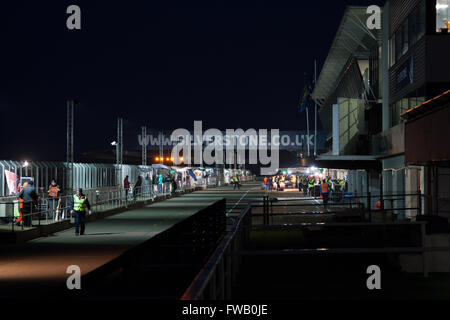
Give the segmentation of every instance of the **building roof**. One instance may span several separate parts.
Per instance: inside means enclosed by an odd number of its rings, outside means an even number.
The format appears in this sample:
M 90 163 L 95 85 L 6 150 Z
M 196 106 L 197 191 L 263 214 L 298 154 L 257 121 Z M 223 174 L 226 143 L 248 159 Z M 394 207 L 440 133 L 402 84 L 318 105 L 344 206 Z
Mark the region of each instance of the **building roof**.
M 438 96 L 426 101 L 419 105 L 411 108 L 409 109 L 405 112 L 401 114 L 401 118 L 402 116 L 408 120 L 413 118 L 426 112 L 444 105 L 450 103 L 450 90 L 447 90 Z
M 366 54 L 366 59 L 368 58 L 367 54 L 380 37 L 379 31 L 375 30 L 369 30 L 366 25 L 366 21 L 369 16 L 367 13 L 367 7 L 357 6 L 347 6 L 328 55 L 323 66 L 312 95 L 314 100 L 321 100 L 325 99 L 332 93 L 343 70 L 351 56 L 357 56 Z

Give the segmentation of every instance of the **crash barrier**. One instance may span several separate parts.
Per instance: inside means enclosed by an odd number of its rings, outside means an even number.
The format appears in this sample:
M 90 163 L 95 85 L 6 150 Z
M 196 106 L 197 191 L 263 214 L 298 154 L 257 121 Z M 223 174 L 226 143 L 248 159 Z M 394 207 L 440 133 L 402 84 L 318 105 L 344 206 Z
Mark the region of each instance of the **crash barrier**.
M 149 298 L 178 299 L 204 264 L 224 235 L 226 226 L 225 214 L 226 208 L 226 200 L 222 199 L 179 222 L 145 242 L 127 251 L 122 255 L 83 277 L 81 280 L 83 284 L 83 296 L 88 296 L 90 300 L 101 299 L 110 296 L 119 296 L 123 299 L 141 297 Z M 61 292 L 70 294 L 66 288 L 61 288 Z
M 326 205 L 327 213 L 332 214 L 339 214 L 343 209 L 347 209 L 347 212 L 360 213 L 360 221 L 372 221 L 375 219 L 385 221 L 396 221 L 408 219 L 413 219 L 426 213 L 423 207 L 423 203 L 430 197 L 421 193 L 397 194 L 393 194 L 383 195 L 370 193 L 356 196 L 352 193 L 344 192 L 332 192 Z M 297 207 L 297 211 L 287 213 L 291 215 L 298 215 L 305 214 L 304 208 L 314 206 L 311 202 L 311 200 L 317 201 L 317 205 L 323 206 L 323 199 L 321 196 L 313 197 L 291 198 L 274 197 L 266 196 L 262 205 L 264 212 L 264 220 L 267 224 L 267 214 L 272 214 L 272 216 L 281 215 L 285 215 L 286 213 L 273 213 L 273 208 L 280 207 L 288 207 L 293 208 Z
M 19 217 L 19 202 L 17 199 L 9 202 L 0 202 L 0 217 L 6 222 L 10 224 L 11 231 L 20 230 L 27 228 L 38 227 L 65 220 L 73 221 L 73 214 L 70 209 L 73 195 L 63 196 L 54 199 L 48 197 L 39 199 L 37 202 L 23 202 L 23 208 L 22 221 L 18 227 L 16 222 Z M 125 207 L 138 201 L 153 200 L 170 196 L 174 193 L 173 185 L 170 182 L 157 185 L 150 185 L 139 187 L 131 188 L 127 190 L 120 188 L 116 188 L 101 192 L 97 190 L 91 190 L 84 192 L 88 199 L 93 212 L 100 212 Z M 188 192 L 193 190 L 198 187 L 184 188 L 179 192 Z
M 268 226 L 255 226 L 252 221 L 254 217 L 252 210 L 253 206 L 249 204 L 236 219 L 232 229 L 216 248 L 213 253 L 182 296 L 181 300 L 204 300 L 229 299 L 233 297 L 233 293 L 243 256 L 265 256 L 273 258 L 282 255 L 337 255 L 384 254 L 420 254 L 422 258 L 423 275 L 428 277 L 428 268 L 425 253 L 429 251 L 436 251 L 436 248 L 425 248 L 425 222 L 394 222 L 374 223 L 360 222 L 354 223 L 350 222 L 346 223 L 305 223 L 294 225 L 283 225 L 268 227 L 283 230 L 297 228 L 304 229 L 307 233 L 312 234 L 311 241 L 307 241 L 308 247 L 294 247 L 266 250 L 262 248 L 256 250 L 249 247 L 250 233 L 263 228 L 267 230 Z M 339 241 L 339 235 L 346 235 L 347 241 Z M 322 241 L 324 233 L 329 236 L 326 244 Z M 349 234 L 353 236 L 355 241 L 348 241 Z M 342 243 L 347 245 L 341 247 Z M 319 236 L 315 235 L 318 231 Z

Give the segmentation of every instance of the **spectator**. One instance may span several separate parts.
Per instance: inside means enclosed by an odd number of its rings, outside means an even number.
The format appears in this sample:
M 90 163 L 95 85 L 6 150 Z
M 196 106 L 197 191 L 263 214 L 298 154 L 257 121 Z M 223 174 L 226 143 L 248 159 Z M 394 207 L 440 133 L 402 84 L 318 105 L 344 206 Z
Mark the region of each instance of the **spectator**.
M 23 200 L 23 216 L 24 226 L 29 227 L 31 227 L 32 221 L 32 214 L 34 210 L 34 206 L 35 206 L 38 199 L 38 196 L 35 188 L 34 187 L 34 183 L 33 181 L 29 181 L 27 186 L 22 189 L 22 190 L 19 194 L 19 198 Z
M 58 185 L 57 184 L 55 179 L 53 179 L 49 187 L 47 192 L 49 197 L 48 200 L 50 216 L 52 220 L 55 220 L 55 214 L 59 199 L 60 186 Z
M 125 200 L 128 200 L 128 194 L 130 186 L 129 177 L 128 175 L 127 175 L 124 180 L 124 187 L 123 185 L 125 192 Z
M 158 177 L 158 194 L 162 194 L 163 178 L 162 174 L 159 174 Z
M 138 176 L 137 181 L 133 189 L 133 196 L 135 202 L 137 198 L 142 195 L 142 177 L 140 176 Z

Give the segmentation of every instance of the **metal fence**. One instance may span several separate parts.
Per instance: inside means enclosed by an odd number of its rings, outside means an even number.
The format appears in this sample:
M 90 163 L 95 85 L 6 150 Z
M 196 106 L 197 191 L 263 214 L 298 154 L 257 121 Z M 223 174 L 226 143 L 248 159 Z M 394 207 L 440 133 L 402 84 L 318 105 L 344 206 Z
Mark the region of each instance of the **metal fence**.
M 5 201 L 0 201 L 0 217 L 8 225 L 12 231 L 19 229 L 31 228 L 49 224 L 64 220 L 73 220 L 73 214 L 70 209 L 73 195 L 66 195 L 55 198 L 45 197 L 40 198 L 35 202 L 23 202 L 22 222 L 18 225 L 17 221 L 19 217 L 19 203 L 18 199 Z M 196 186 L 186 186 L 174 189 L 173 183 L 168 182 L 160 184 L 150 184 L 138 187 L 130 187 L 129 189 L 117 188 L 102 191 L 96 190 L 89 190 L 85 192 L 91 206 L 91 210 L 95 213 L 124 207 L 140 201 L 151 200 L 155 200 L 166 197 L 178 192 L 187 192 L 195 190 Z
M 180 300 L 228 300 L 233 297 L 232 293 L 243 257 L 248 256 L 266 256 L 274 259 L 281 255 L 335 255 L 388 254 L 420 254 L 422 258 L 423 275 L 428 277 L 428 267 L 425 252 L 437 249 L 425 247 L 425 222 L 385 222 L 381 223 L 353 222 L 335 223 L 337 222 L 303 223 L 292 225 L 269 226 L 269 228 L 280 228 L 284 230 L 291 228 L 304 228 L 310 230 L 328 231 L 334 235 L 338 232 L 346 234 L 347 230 L 352 229 L 354 234 L 367 235 L 367 239 L 363 238 L 361 242 L 357 242 L 352 246 L 318 247 L 268 249 L 250 249 L 248 244 L 252 230 L 257 230 L 261 227 L 253 224 L 255 216 L 251 209 L 262 205 L 253 205 L 249 204 L 235 220 L 232 229 L 218 246 L 204 266 L 191 283 L 182 296 Z M 265 200 L 263 206 L 267 205 Z
M 92 189 L 98 189 L 102 191 L 110 188 L 114 189 L 123 182 L 125 177 L 128 176 L 131 183 L 135 183 L 140 175 L 143 186 L 152 184 L 153 177 L 162 171 L 152 166 L 132 165 L 124 165 L 118 166 L 114 164 L 74 163 L 72 173 L 71 173 L 69 164 L 64 162 L 35 162 L 0 160 L 0 198 L 7 197 L 13 193 L 17 193 L 17 186 L 19 178 L 29 177 L 34 179 L 34 185 L 36 189 L 41 196 L 45 196 L 48 187 L 53 178 L 62 189 L 62 193 L 66 193 L 81 188 L 85 190 Z M 223 169 L 216 169 L 217 176 L 211 175 L 204 177 L 197 177 L 194 182 L 187 171 L 177 172 L 181 179 L 177 180 L 178 188 L 182 189 L 197 186 L 204 186 L 221 185 L 227 181 L 223 181 Z M 241 180 L 246 181 L 250 179 L 250 172 L 245 170 Z M 15 178 L 16 181 L 8 181 L 8 175 Z M 70 181 L 72 176 L 73 183 Z

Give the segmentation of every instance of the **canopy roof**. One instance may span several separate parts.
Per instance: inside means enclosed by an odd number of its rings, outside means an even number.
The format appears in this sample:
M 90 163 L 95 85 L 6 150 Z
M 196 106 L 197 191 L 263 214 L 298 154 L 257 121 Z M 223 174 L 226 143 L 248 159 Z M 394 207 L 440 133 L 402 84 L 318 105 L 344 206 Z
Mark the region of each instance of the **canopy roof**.
M 337 84 L 339 77 L 347 63 L 350 57 L 355 56 L 358 58 L 368 59 L 372 47 L 378 43 L 379 33 L 377 30 L 369 30 L 365 24 L 369 16 L 366 11 L 368 7 L 356 6 L 347 6 L 328 55 L 323 66 L 312 95 L 313 100 L 324 100 L 332 93 Z

